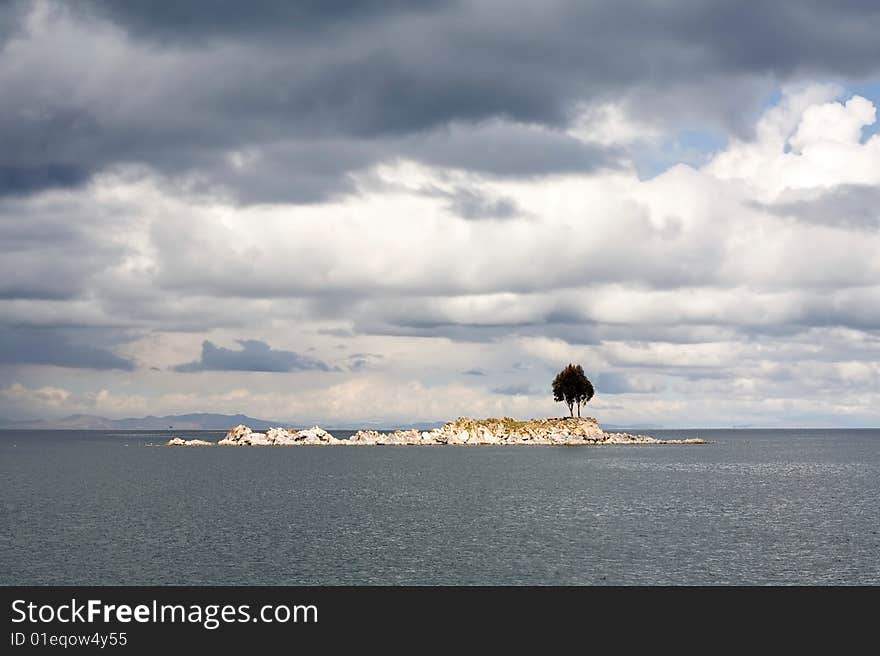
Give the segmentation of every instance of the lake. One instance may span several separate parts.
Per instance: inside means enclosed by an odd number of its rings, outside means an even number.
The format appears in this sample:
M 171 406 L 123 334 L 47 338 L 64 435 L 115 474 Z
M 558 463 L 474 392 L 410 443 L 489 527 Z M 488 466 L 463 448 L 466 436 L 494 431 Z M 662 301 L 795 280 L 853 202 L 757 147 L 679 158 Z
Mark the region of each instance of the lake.
M 880 584 L 880 430 L 701 430 L 697 431 L 646 431 L 658 437 L 702 437 L 712 442 L 703 446 L 514 447 L 392 447 L 162 448 L 150 445 L 168 440 L 169 432 L 0 431 L 0 584 L 168 585 L 172 584 Z M 174 432 L 175 436 L 217 440 L 223 432 Z

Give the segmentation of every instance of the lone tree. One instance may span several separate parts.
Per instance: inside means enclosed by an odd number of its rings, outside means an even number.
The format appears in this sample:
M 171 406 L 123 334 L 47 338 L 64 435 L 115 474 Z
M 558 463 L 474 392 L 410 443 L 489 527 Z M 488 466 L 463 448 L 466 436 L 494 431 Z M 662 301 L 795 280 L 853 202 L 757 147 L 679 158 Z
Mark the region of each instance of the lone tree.
M 586 404 L 594 396 L 594 387 L 585 374 L 581 364 L 575 365 L 571 363 L 555 376 L 552 385 L 553 398 L 557 402 L 564 401 L 569 408 L 570 416 L 574 416 L 573 407 L 577 405 L 578 417 L 582 416 L 580 412 L 581 404 Z

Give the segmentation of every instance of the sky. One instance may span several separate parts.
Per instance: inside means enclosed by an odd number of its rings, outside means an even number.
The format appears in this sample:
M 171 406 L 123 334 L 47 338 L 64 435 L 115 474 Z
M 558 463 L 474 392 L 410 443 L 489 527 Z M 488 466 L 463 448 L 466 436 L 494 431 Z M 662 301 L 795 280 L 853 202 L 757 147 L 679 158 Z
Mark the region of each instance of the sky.
M 586 412 L 607 424 L 679 427 L 847 427 L 880 426 L 880 6 L 873 0 L 762 2 L 667 0 L 528 3 L 508 0 L 186 2 L 9 0 L 0 2 L 0 418 L 33 420 L 86 412 L 113 418 L 198 412 L 238 413 L 299 424 L 411 423 L 467 416 L 555 416 L 566 411 L 550 394 L 550 380 L 568 362 L 581 362 L 597 391 Z

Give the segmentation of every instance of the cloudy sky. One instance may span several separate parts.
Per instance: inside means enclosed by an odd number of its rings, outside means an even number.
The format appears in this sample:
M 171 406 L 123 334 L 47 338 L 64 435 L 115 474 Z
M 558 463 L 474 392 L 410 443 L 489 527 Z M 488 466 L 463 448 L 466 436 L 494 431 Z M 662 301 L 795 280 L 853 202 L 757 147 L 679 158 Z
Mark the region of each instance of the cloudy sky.
M 547 416 L 564 412 L 548 393 L 553 374 L 570 361 L 581 362 L 598 390 L 589 412 L 607 423 L 676 426 L 877 426 L 880 419 L 880 7 L 875 0 L 764 2 L 673 0 L 595 2 L 482 0 L 153 3 L 146 1 L 20 2 L 0 1 L 0 417 L 23 419 L 86 413 L 117 417 L 202 411 L 245 414 L 300 423 L 415 422 L 469 415 Z

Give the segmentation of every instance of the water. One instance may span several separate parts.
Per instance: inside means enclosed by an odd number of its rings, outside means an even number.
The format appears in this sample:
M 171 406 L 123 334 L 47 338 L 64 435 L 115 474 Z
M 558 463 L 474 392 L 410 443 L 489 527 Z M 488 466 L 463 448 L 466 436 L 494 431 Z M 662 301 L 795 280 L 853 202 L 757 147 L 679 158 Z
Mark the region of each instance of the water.
M 652 431 L 656 436 L 701 436 L 713 441 L 707 446 L 525 447 L 408 447 L 154 448 L 146 444 L 168 440 L 167 432 L 0 431 L 0 584 L 854 584 L 880 584 L 880 430 L 798 431 Z M 220 432 L 177 433 L 183 436 L 218 440 Z

